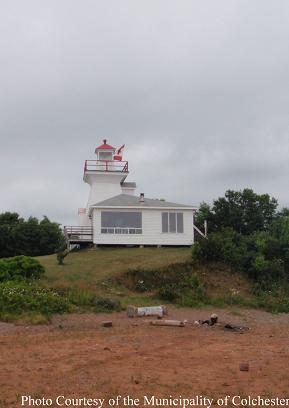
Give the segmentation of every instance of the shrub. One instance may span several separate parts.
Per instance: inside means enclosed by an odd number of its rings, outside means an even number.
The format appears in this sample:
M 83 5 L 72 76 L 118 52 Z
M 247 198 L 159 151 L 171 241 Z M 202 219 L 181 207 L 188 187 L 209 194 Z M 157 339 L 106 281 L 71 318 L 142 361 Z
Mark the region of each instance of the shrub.
M 76 288 L 70 288 L 68 289 L 58 289 L 57 293 L 58 292 L 61 296 L 66 297 L 70 304 L 75 306 L 88 308 L 101 311 L 111 311 L 113 310 L 120 311 L 121 309 L 120 301 L 118 299 L 97 297 L 93 291 Z
M 166 301 L 173 302 L 186 306 L 191 306 L 197 304 L 204 298 L 205 294 L 204 288 L 199 279 L 198 275 L 192 271 L 192 265 L 189 263 L 180 263 L 176 264 L 172 264 L 165 267 L 154 270 L 141 268 L 131 269 L 121 278 L 128 288 L 139 292 L 152 291 L 161 299 Z
M 156 286 L 160 285 L 160 278 L 157 272 L 159 271 L 152 269 L 138 268 L 134 268 L 128 270 L 124 277 L 125 282 L 127 287 L 138 292 L 146 292 L 152 290 Z M 121 279 L 120 282 L 121 284 Z
M 1 260 L 0 261 L 0 282 L 4 281 L 11 280 L 11 277 L 7 267 L 6 263 Z
M 178 300 L 180 296 L 180 294 L 179 287 L 176 285 L 171 285 L 166 285 L 163 287 L 159 289 L 158 294 L 160 298 L 161 299 L 162 299 L 169 302 L 174 302 Z
M 165 286 L 181 282 L 187 279 L 191 274 L 191 269 L 192 267 L 190 263 L 176 263 L 157 269 L 151 269 L 139 268 L 129 269 L 125 276 L 120 276 L 120 283 L 124 282 L 129 289 L 134 290 L 139 292 L 143 292 L 152 291 Z
M 277 284 L 274 284 L 269 288 L 264 289 L 263 284 L 256 284 L 253 290 L 256 297 L 257 306 L 258 306 L 270 312 L 277 313 L 288 313 L 289 309 L 288 284 L 281 285 Z
M 184 281 L 164 286 L 158 290 L 158 296 L 162 299 L 167 301 L 176 303 L 183 306 L 190 307 L 198 305 L 204 303 L 206 298 L 205 293 L 204 287 L 199 280 L 196 274 L 194 274 Z
M 209 235 L 208 239 L 203 239 L 193 246 L 192 253 L 193 260 L 211 262 L 218 261 L 231 266 L 240 271 L 242 271 L 255 282 L 259 282 L 268 287 L 272 283 L 285 278 L 285 266 L 288 265 L 287 252 L 282 246 L 276 237 L 272 237 L 268 232 L 257 232 L 249 236 L 244 236 L 230 229 L 227 229 L 220 232 L 213 233 Z
M 112 310 L 120 311 L 121 309 L 120 301 L 118 299 L 104 298 L 99 298 L 94 300 L 94 305 L 98 307 L 101 309 L 113 311 Z
M 41 265 L 39 261 L 33 258 L 25 256 L 18 256 L 16 257 L 8 258 L 4 258 L 0 259 L 0 282 L 11 280 L 35 279 L 39 279 L 43 275 L 45 271 L 44 267 Z
M 193 247 L 192 252 L 193 260 L 212 261 L 222 262 L 231 265 L 239 265 L 244 257 L 246 252 L 246 247 L 245 240 L 242 235 L 236 232 L 231 229 L 225 229 L 221 232 L 211 233 L 207 239 L 203 239 L 198 241 Z
M 24 312 L 38 312 L 47 315 L 55 313 L 61 313 L 69 311 L 69 304 L 66 298 L 62 297 L 56 292 L 50 289 L 41 288 L 35 284 L 24 282 L 6 282 L 0 284 L 0 305 L 1 313 L 5 313 L 20 314 Z

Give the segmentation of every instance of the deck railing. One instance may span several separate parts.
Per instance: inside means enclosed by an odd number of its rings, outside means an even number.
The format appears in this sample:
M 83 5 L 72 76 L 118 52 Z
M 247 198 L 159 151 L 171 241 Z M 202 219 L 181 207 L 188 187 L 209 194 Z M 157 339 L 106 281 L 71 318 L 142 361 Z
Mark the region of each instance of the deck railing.
M 115 161 L 95 160 L 86 160 L 85 163 L 84 168 L 84 172 L 90 171 L 111 172 L 122 172 L 127 173 L 128 171 L 128 162 L 126 161 Z
M 93 231 L 92 227 L 88 226 L 65 226 L 64 229 L 64 233 L 69 242 L 74 242 L 72 243 L 81 242 L 92 242 L 93 240 Z

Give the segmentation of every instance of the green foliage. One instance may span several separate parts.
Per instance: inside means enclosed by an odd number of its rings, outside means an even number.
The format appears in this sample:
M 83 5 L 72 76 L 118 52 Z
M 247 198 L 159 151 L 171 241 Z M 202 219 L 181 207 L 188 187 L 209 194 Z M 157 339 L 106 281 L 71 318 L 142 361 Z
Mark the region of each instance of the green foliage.
M 186 306 L 191 306 L 202 302 L 205 296 L 204 288 L 197 274 L 192 271 L 192 265 L 188 263 L 171 264 L 169 266 L 153 270 L 141 268 L 130 269 L 121 279 L 124 284 L 132 290 L 140 292 L 154 292 L 156 296 L 166 301 L 173 302 Z
M 253 281 L 261 284 L 264 288 L 268 287 L 274 282 L 289 278 L 289 270 L 286 268 L 288 253 L 287 249 L 282 246 L 282 242 L 267 232 L 256 232 L 249 236 L 245 236 L 236 232 L 231 229 L 226 229 L 222 231 L 210 234 L 207 239 L 200 240 L 193 246 L 192 255 L 194 261 L 216 262 L 221 262 L 247 274 Z
M 231 229 L 226 229 L 221 232 L 213 233 L 209 235 L 208 239 L 200 239 L 197 243 L 193 245 L 192 252 L 193 260 L 208 261 L 213 261 L 222 262 L 231 265 L 235 266 L 240 264 L 246 253 L 246 249 L 245 241 L 241 234 L 238 233 Z
M 59 249 L 59 251 L 57 253 L 57 257 L 58 265 L 64 265 L 64 260 L 65 258 L 69 253 L 70 252 L 69 249 L 65 248 L 67 249 Z
M 224 197 L 215 200 L 212 207 L 207 204 L 203 203 L 196 217 L 196 224 L 201 226 L 205 218 L 208 222 L 208 228 L 209 232 L 219 231 L 225 228 L 231 228 L 237 232 L 248 236 L 256 231 L 268 231 L 270 224 L 276 215 L 277 201 L 275 198 L 271 198 L 268 194 L 257 194 L 252 190 L 247 188 L 242 191 L 227 190 Z
M 188 263 L 176 263 L 178 264 L 173 264 L 160 268 L 153 269 L 141 268 L 137 268 L 129 269 L 125 276 L 120 276 L 120 283 L 124 283 L 127 287 L 138 292 L 143 292 L 152 291 L 163 286 L 173 284 L 176 282 L 186 280 L 191 273 L 191 265 Z
M 93 303 L 95 307 L 96 307 L 98 311 L 120 311 L 121 309 L 120 301 L 118 299 L 106 298 L 96 298 Z
M 207 221 L 211 227 L 211 224 L 212 212 L 210 206 L 210 205 L 204 202 L 202 202 L 195 216 L 194 223 L 202 230 L 204 226 L 204 222 Z
M 100 297 L 96 295 L 93 291 L 76 288 L 70 288 L 66 290 L 58 291 L 62 296 L 66 297 L 69 302 L 70 303 L 75 306 L 89 308 L 95 311 L 104 311 L 102 312 L 111 311 L 120 311 L 121 309 L 120 301 L 117 299 Z
M 283 246 L 288 246 L 289 248 L 289 216 L 280 216 L 280 213 L 273 221 L 270 226 L 269 231 L 272 236 L 280 241 Z
M 16 257 L 8 258 L 4 258 L 0 259 L 0 281 L 18 280 L 29 279 L 38 279 L 44 274 L 45 270 L 43 266 L 41 265 L 39 261 L 33 258 L 24 256 L 18 256 Z
M 266 310 L 270 312 L 277 313 L 289 313 L 289 296 L 288 298 L 289 288 L 288 283 L 282 281 L 282 284 L 278 283 L 274 283 L 268 288 L 263 288 L 262 284 L 255 284 L 253 288 L 253 292 L 255 296 L 256 300 L 256 306 Z
M 35 284 L 24 282 L 2 282 L 0 285 L 0 305 L 1 315 L 9 313 L 14 314 L 21 314 L 25 312 L 39 312 L 45 315 L 49 315 L 55 313 L 61 313 L 69 311 L 69 304 L 66 298 L 62 297 L 56 292 L 50 289 L 41 288 Z
M 169 284 L 171 285 L 166 285 L 161 288 L 160 288 L 158 293 L 160 298 L 163 300 L 174 303 L 175 302 L 177 301 L 180 295 L 180 293 L 178 285 L 177 285 Z
M 20 218 L 18 214 L 6 212 L 7 213 L 0 214 L 0 257 L 10 257 L 19 255 L 36 256 L 50 254 L 54 253 L 63 245 L 64 237 L 58 224 L 50 221 L 46 216 L 40 222 L 36 217 L 31 217 L 27 220 Z
M 249 301 L 241 296 L 237 294 L 227 293 L 229 294 L 223 295 L 218 295 L 210 297 L 208 300 L 207 304 L 211 304 L 218 307 L 233 306 L 239 306 L 256 307 L 256 305 L 253 301 Z
M 199 305 L 205 303 L 206 299 L 205 291 L 203 286 L 200 281 L 199 281 L 197 286 L 191 286 L 189 280 L 185 282 L 171 284 L 159 289 L 158 294 L 159 298 L 164 300 L 176 303 L 182 306 L 190 307 Z

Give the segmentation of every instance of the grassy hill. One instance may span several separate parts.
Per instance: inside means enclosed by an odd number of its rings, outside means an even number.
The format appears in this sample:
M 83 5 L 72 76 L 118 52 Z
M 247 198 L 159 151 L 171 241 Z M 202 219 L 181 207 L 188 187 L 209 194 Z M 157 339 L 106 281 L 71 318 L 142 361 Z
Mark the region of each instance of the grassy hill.
M 189 299 L 194 289 L 202 290 L 202 296 L 221 306 L 228 304 L 251 303 L 250 285 L 248 281 L 240 275 L 223 266 L 218 265 L 198 266 L 191 267 L 191 248 L 105 248 L 95 250 L 84 250 L 72 253 L 68 255 L 63 266 L 58 265 L 55 256 L 46 256 L 38 258 L 46 270 L 45 278 L 42 279 L 41 284 L 55 289 L 68 291 L 77 303 L 85 305 L 91 296 L 106 297 L 111 297 L 120 299 L 122 306 L 132 303 L 142 306 L 172 300 L 170 295 L 157 299 L 162 287 L 167 287 L 167 281 L 158 279 L 161 275 L 170 276 L 169 281 L 170 291 L 173 286 L 184 293 Z M 178 288 L 192 274 L 196 277 L 198 288 Z M 137 289 L 136 280 L 142 281 L 143 278 L 151 289 L 142 291 Z M 128 273 L 131 270 L 135 271 L 135 284 L 132 283 Z M 190 303 L 190 299 L 182 303 Z M 198 303 L 200 299 L 193 299 Z
M 54 287 L 77 287 L 83 289 L 90 289 L 97 286 L 103 281 L 120 275 L 125 272 L 130 268 L 147 268 L 147 269 L 163 267 L 175 263 L 190 261 L 191 253 L 190 248 L 105 248 L 95 250 L 84 250 L 70 253 L 65 259 L 65 264 L 62 266 L 57 264 L 56 256 L 54 255 L 39 257 L 37 258 L 46 269 L 46 275 L 45 279 L 47 284 Z
M 64 266 L 58 265 L 55 255 L 45 256 L 36 258 L 45 268 L 45 273 L 41 279 L 33 282 L 5 282 L 0 285 L 0 307 L 0 319 L 5 320 L 27 320 L 35 322 L 48 320 L 55 313 L 74 312 L 86 310 L 99 311 L 119 310 L 125 308 L 129 304 L 140 306 L 168 303 L 189 307 L 201 306 L 228 307 L 242 306 L 257 307 L 276 312 L 289 312 L 288 297 L 284 298 L 276 292 L 258 293 L 254 289 L 253 283 L 243 275 L 222 264 L 212 263 L 191 263 L 191 248 L 104 248 L 102 249 L 83 250 L 71 253 L 66 257 Z

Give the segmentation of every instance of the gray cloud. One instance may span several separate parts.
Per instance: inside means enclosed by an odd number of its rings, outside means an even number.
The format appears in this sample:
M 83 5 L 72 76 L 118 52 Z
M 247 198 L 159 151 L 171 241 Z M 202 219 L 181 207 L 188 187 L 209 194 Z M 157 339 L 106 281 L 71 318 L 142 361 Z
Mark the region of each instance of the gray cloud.
M 226 189 L 251 187 L 260 192 L 267 192 L 277 197 L 281 205 L 288 205 L 289 197 L 288 186 L 289 112 L 289 57 L 288 50 L 289 28 L 288 20 L 289 6 L 287 1 L 249 0 L 190 1 L 160 0 L 156 1 L 114 0 L 68 0 L 43 2 L 35 0 L 5 2 L 0 0 L 1 8 L 0 41 L 0 118 L 0 169 L 0 211 L 15 210 L 25 216 L 45 214 L 62 223 L 76 222 L 77 208 L 86 205 L 88 186 L 82 182 L 83 161 L 94 156 L 94 149 L 105 136 L 115 146 L 126 144 L 125 156 L 130 162 L 130 179 L 136 181 L 140 190 L 152 197 L 164 197 L 169 200 L 197 204 L 204 200 L 209 202 L 223 194 Z

